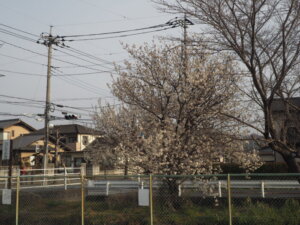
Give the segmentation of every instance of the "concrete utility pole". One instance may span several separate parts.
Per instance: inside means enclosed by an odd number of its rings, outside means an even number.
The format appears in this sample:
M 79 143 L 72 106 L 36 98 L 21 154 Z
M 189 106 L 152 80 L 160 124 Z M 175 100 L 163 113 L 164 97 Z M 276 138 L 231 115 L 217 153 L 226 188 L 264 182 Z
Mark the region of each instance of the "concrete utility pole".
M 182 68 L 182 72 L 185 77 L 186 77 L 187 70 L 188 66 L 187 46 L 187 31 L 188 25 L 195 25 L 188 19 L 187 18 L 185 13 L 184 18 L 181 24 L 181 25 L 183 28 L 183 38 L 181 52 Z
M 52 27 L 51 25 L 49 35 L 46 40 L 48 41 L 47 46 L 48 44 L 48 55 L 47 74 L 47 83 L 46 92 L 45 119 L 45 129 L 44 127 L 45 133 L 44 152 L 43 164 L 43 168 L 46 169 L 47 168 L 48 160 L 48 152 L 49 132 L 49 122 L 50 102 L 50 98 L 51 78 L 51 67 L 52 47 L 53 42 L 52 31 Z
M 46 92 L 45 111 L 44 116 L 45 116 L 44 137 L 44 151 L 43 164 L 43 168 L 45 169 L 47 168 L 48 160 L 48 153 L 49 133 L 49 129 L 50 113 L 51 103 L 50 99 L 51 93 L 51 69 L 52 49 L 52 45 L 57 45 L 60 43 L 60 39 L 57 35 L 56 37 L 52 36 L 52 26 L 50 26 L 50 30 L 49 34 L 43 34 L 42 32 L 41 38 L 37 42 L 44 45 L 48 47 L 48 54 L 47 75 L 47 83 Z

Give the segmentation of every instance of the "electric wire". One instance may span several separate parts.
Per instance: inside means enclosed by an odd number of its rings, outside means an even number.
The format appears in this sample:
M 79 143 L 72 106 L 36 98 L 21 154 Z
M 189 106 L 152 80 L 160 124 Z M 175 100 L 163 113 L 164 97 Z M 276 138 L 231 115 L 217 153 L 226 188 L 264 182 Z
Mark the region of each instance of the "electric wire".
M 151 29 L 155 29 L 160 27 L 169 26 L 168 24 L 158 24 L 160 25 L 156 25 L 147 27 L 131 29 L 118 31 L 110 32 L 95 33 L 87 34 L 70 35 L 63 35 L 60 37 L 64 38 L 68 38 L 73 37 L 71 38 L 78 37 L 82 37 L 99 36 L 106 35 L 117 34 L 130 32 L 134 31 L 138 31 Z
M 48 56 L 38 52 L 28 49 L 25 48 L 11 43 L 3 40 L 1 38 L 0 41 L 6 44 L 22 50 L 38 55 L 48 58 Z M 55 58 L 56 57 L 52 57 L 52 59 L 60 62 L 66 63 L 72 65 L 78 66 L 79 67 L 84 68 L 95 71 L 102 72 L 101 70 L 93 68 L 87 66 L 81 65 L 67 61 Z
M 33 39 L 19 34 L 0 28 L 0 32 L 5 34 L 10 35 L 14 37 L 19 38 L 23 40 L 29 41 L 35 43 L 37 42 Z
M 68 47 L 67 50 L 78 54 L 82 56 L 85 56 L 91 59 L 102 62 L 103 63 L 110 64 L 114 66 L 114 63 L 110 61 L 97 57 L 89 53 L 87 53 L 83 51 L 76 49 L 72 47 Z
M 53 49 L 57 51 L 65 54 L 80 60 L 90 63 L 93 65 L 102 67 L 106 69 L 110 69 L 111 70 L 112 68 L 107 67 L 101 64 L 97 64 L 93 62 L 88 60 L 75 55 L 69 53 L 65 51 L 59 50 L 61 49 L 54 48 Z
M 135 36 L 137 35 L 146 34 L 150 33 L 163 31 L 175 28 L 173 27 L 168 27 L 166 28 L 158 29 L 151 31 L 140 32 L 131 34 L 127 34 L 123 35 L 113 36 L 97 38 L 92 38 L 76 39 L 69 39 L 71 40 L 65 39 L 64 41 L 72 42 L 77 41 L 82 41 L 99 40 L 112 39 L 116 38 L 125 37 Z
M 80 80 L 78 80 L 74 78 L 70 79 L 69 77 L 60 76 L 56 76 L 56 78 L 63 80 L 68 83 L 81 88 L 89 92 L 91 92 L 95 94 L 100 94 L 99 89 L 107 92 L 107 90 L 101 89 L 99 87 L 92 85 Z M 61 73 L 63 73 L 57 69 L 54 69 L 57 71 Z
M 13 59 L 16 59 L 18 61 L 28 62 L 29 63 L 42 66 L 46 66 L 48 65 L 44 64 L 38 62 L 32 61 L 27 59 L 28 57 L 25 59 L 12 56 L 11 56 L 4 54 L 0 53 L 1 56 Z
M 21 100 L 24 102 L 8 101 L 0 101 L 0 103 L 4 103 L 16 105 L 23 104 L 29 104 L 36 107 L 37 108 L 44 108 L 45 102 L 46 101 L 32 99 L 20 97 L 5 95 L 0 94 L 1 98 L 2 97 L 13 99 Z M 52 105 L 57 106 L 55 110 L 60 111 L 66 111 L 58 108 L 70 108 L 74 109 L 88 112 L 92 113 L 93 111 L 87 110 L 92 108 L 90 107 L 78 107 L 66 105 L 58 104 L 51 102 Z M 42 106 L 38 106 L 39 103 Z
M 14 30 L 17 31 L 30 35 L 34 37 L 39 37 L 39 35 L 34 34 L 20 29 L 12 27 L 12 26 L 7 25 L 0 23 L 0 25 Z

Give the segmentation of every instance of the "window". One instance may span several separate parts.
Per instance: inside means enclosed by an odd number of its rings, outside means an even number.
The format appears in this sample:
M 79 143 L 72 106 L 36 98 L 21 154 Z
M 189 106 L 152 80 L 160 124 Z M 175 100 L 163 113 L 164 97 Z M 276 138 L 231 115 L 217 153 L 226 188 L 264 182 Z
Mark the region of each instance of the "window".
M 83 145 L 88 145 L 88 136 L 82 136 L 82 141 Z
M 61 142 L 65 144 L 66 144 L 66 138 L 64 137 L 60 139 L 60 143 Z
M 72 165 L 72 160 L 70 156 L 67 156 L 65 159 L 65 166 L 67 167 L 71 167 Z
M 77 137 L 69 137 L 68 139 L 68 143 L 76 143 L 77 141 Z
M 296 145 L 299 141 L 298 142 L 299 138 L 299 132 L 296 127 L 289 127 L 287 130 L 287 140 L 290 145 Z
M 83 158 L 74 158 L 74 166 L 76 167 L 80 167 L 83 162 Z
M 14 137 L 15 135 L 15 131 L 13 129 L 11 132 L 11 137 Z

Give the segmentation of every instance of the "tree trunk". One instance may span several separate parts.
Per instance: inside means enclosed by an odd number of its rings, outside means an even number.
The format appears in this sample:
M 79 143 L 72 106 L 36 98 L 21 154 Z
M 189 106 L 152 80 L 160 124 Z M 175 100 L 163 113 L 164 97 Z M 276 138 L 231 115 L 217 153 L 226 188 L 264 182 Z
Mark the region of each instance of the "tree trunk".
M 180 209 L 181 205 L 181 197 L 179 197 L 178 188 L 178 184 L 176 179 L 169 179 L 165 182 L 167 183 L 166 202 L 167 206 L 172 209 L 175 210 L 176 210 Z

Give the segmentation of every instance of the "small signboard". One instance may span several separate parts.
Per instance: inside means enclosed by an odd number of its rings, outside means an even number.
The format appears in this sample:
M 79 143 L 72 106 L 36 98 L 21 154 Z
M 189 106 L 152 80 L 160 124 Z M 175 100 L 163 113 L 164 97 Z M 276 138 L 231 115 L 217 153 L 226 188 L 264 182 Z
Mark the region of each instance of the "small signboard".
M 138 192 L 138 205 L 141 206 L 149 206 L 149 189 L 139 189 Z
M 9 160 L 10 158 L 10 140 L 3 140 L 2 147 L 2 160 Z
M 2 192 L 2 204 L 9 205 L 11 205 L 12 193 L 11 189 L 3 189 Z

